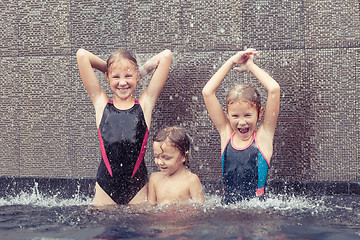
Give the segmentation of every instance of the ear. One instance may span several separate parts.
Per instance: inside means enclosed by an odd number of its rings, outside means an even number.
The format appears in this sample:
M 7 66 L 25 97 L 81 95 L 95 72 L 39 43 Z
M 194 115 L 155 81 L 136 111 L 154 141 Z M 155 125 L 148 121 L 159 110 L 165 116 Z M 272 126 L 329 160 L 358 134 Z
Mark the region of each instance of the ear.
M 187 158 L 188 158 L 189 154 L 189 151 L 186 151 L 185 154 L 184 158 L 182 160 L 183 163 L 185 163 Z
M 263 115 L 264 111 L 264 109 L 262 106 L 259 111 L 259 115 L 258 119 L 261 119 Z

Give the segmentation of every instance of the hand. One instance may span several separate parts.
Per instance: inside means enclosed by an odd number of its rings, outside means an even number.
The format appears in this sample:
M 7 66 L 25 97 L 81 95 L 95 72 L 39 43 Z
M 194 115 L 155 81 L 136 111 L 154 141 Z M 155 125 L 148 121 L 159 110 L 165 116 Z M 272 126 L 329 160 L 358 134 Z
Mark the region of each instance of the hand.
M 234 68 L 234 70 L 241 72 L 247 71 L 249 65 L 253 64 L 253 60 L 254 56 L 259 56 L 258 52 L 254 49 L 251 48 L 244 51 L 241 51 L 234 55 L 231 59 L 234 65 L 242 64 L 242 66 Z
M 140 80 L 141 79 L 148 74 L 148 73 L 142 65 L 138 70 L 139 76 Z
M 139 71 L 140 79 L 142 78 L 154 70 L 158 65 L 159 61 L 156 59 L 152 58 L 148 60 L 144 65 L 139 68 Z

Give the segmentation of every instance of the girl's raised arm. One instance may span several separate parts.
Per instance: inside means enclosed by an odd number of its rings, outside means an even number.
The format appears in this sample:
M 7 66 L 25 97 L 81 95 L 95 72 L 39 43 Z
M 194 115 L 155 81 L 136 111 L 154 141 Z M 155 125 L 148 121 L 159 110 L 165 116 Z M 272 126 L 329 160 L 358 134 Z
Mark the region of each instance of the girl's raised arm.
M 268 94 L 266 105 L 266 109 L 263 121 L 261 125 L 262 130 L 261 131 L 265 130 L 269 136 L 266 136 L 272 138 L 274 134 L 277 120 L 279 112 L 280 98 L 280 87 L 278 83 L 267 73 L 262 69 L 257 66 L 253 61 L 253 55 L 249 55 L 247 59 L 243 63 L 243 65 L 234 69 L 241 72 L 248 71 L 252 73 L 260 82 L 267 90 Z
M 222 140 L 226 141 L 229 136 L 227 136 L 227 128 L 230 127 L 228 120 L 221 106 L 221 105 L 216 96 L 216 92 L 224 79 L 233 66 L 239 64 L 246 62 L 248 58 L 252 55 L 257 55 L 256 49 L 248 49 L 245 51 L 241 51 L 236 54 L 226 61 L 222 66 L 213 76 L 207 83 L 204 87 L 202 93 L 204 98 L 205 104 L 211 119 L 212 120 L 220 135 Z
M 154 69 L 156 69 L 152 76 L 152 77 L 148 86 L 145 90 L 143 94 L 140 96 L 139 101 L 143 108 L 144 113 L 148 123 L 152 122 L 151 121 L 151 114 L 157 100 L 165 84 L 168 77 L 173 56 L 172 52 L 169 50 L 164 50 L 147 61 L 140 69 L 140 74 L 141 76 L 145 75 L 150 72 Z
M 274 134 L 278 116 L 279 115 L 280 97 L 280 87 L 278 83 L 267 73 L 256 65 L 253 65 L 249 67 L 249 71 L 254 74 L 257 79 L 258 79 L 267 90 L 268 94 L 266 104 L 266 109 L 262 125 L 269 131 L 273 134 Z
M 220 85 L 226 76 L 233 66 L 234 64 L 231 58 L 225 62 L 222 66 L 211 78 L 206 84 L 203 88 L 202 93 L 207 110 L 211 119 L 218 131 L 221 137 L 222 136 L 226 126 L 228 125 L 228 121 L 221 105 L 217 97 L 216 98 L 216 93 Z
M 280 87 L 278 83 L 267 73 L 256 65 L 253 61 L 253 56 L 251 56 L 241 67 L 234 69 L 240 71 L 248 71 L 252 73 L 260 82 L 267 90 L 268 94 L 265 111 L 264 117 L 262 122 L 257 131 L 257 138 L 262 150 L 269 161 L 272 155 L 273 151 L 273 139 L 279 113 L 280 99 Z
M 266 146 L 267 144 L 261 147 L 266 151 L 264 148 L 268 148 L 269 156 L 273 155 L 272 154 L 272 144 L 278 117 L 279 113 L 280 101 L 280 87 L 278 83 L 267 73 L 256 65 L 253 64 L 248 67 L 248 71 L 250 71 L 261 83 L 267 90 L 268 93 L 264 117 L 262 123 L 259 128 L 257 136 L 259 136 L 259 140 L 262 142 L 271 143 Z
M 79 49 L 76 54 L 80 75 L 84 85 L 88 93 L 93 104 L 96 109 L 96 103 L 99 98 L 105 94 L 100 85 L 93 69 L 94 68 L 99 70 L 105 73 L 106 71 L 106 62 L 88 51 L 84 49 Z

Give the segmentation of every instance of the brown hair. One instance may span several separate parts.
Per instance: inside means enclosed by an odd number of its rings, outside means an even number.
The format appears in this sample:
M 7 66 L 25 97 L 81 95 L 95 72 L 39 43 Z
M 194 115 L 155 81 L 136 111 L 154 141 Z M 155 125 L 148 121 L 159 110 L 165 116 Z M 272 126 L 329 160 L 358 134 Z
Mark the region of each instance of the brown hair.
M 188 135 L 186 133 L 184 128 L 176 126 L 171 126 L 173 127 L 167 127 L 157 132 L 157 134 L 153 137 L 153 141 L 156 142 L 164 142 L 168 140 L 172 146 L 178 149 L 179 151 L 186 159 L 184 163 L 185 166 L 189 167 L 189 162 L 188 158 L 190 147 L 190 139 Z
M 258 114 L 260 114 L 261 104 L 261 97 L 257 90 L 253 87 L 249 85 L 245 84 L 239 84 L 241 85 L 237 85 L 230 90 L 226 98 L 226 112 L 228 112 L 228 106 L 233 103 L 237 101 L 241 101 L 250 103 L 255 106 L 258 112 Z
M 108 57 L 107 62 L 107 72 L 112 64 L 117 60 L 125 59 L 130 61 L 133 62 L 137 70 L 138 68 L 138 66 L 136 58 L 133 56 L 131 52 L 127 50 L 120 49 L 115 51 Z

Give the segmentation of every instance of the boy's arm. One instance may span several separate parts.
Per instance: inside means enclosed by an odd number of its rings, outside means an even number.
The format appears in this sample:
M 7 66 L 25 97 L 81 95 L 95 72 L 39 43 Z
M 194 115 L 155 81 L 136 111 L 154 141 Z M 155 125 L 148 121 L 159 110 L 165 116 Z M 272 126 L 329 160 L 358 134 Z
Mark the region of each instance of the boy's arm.
M 190 184 L 190 195 L 192 200 L 203 203 L 205 202 L 204 196 L 203 189 L 201 182 L 197 175 L 194 174 L 193 179 Z
M 147 200 L 149 204 L 156 204 L 156 195 L 154 183 L 155 182 L 153 173 L 150 177 L 149 182 L 148 192 L 148 196 Z
M 149 112 L 151 113 L 160 94 L 165 84 L 168 77 L 173 56 L 171 50 L 164 50 L 147 61 L 140 69 L 140 76 L 146 75 L 146 74 L 151 72 L 154 69 L 156 69 L 152 76 L 149 84 L 141 96 L 139 100 L 143 107 L 145 112 Z

